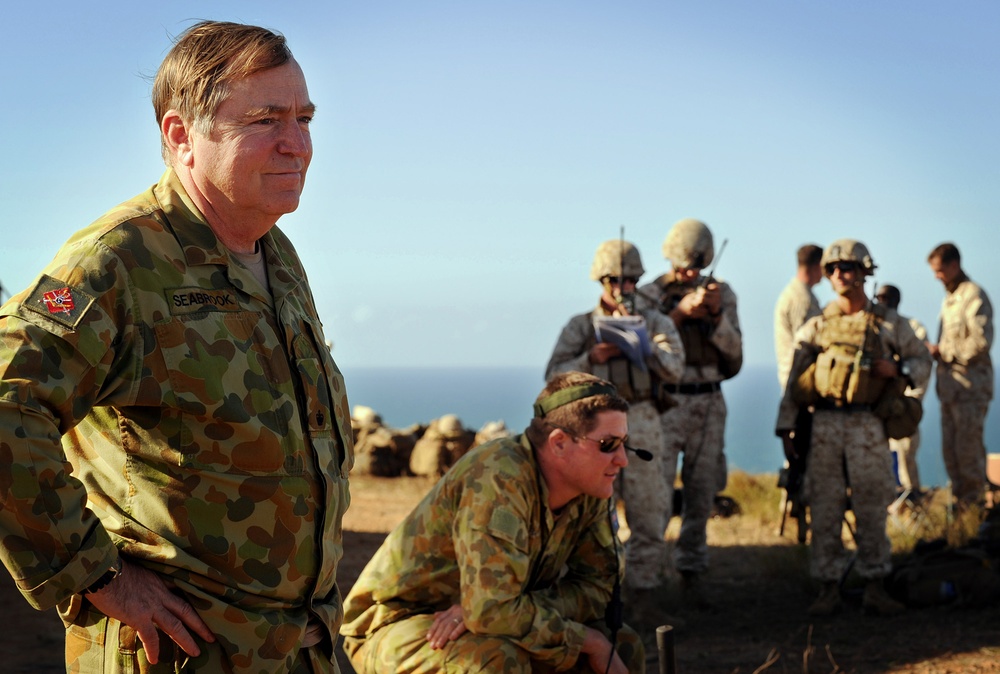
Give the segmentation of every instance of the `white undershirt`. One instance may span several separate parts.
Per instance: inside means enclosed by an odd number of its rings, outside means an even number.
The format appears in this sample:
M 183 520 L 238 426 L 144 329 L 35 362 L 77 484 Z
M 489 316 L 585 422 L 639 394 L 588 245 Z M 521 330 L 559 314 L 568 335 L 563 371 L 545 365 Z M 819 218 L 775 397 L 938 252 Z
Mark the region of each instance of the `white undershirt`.
M 240 261 L 253 275 L 260 284 L 262 288 L 266 290 L 269 296 L 272 292 L 268 281 L 266 265 L 262 250 L 259 242 L 255 242 L 255 248 L 253 253 L 240 253 L 230 250 L 230 253 Z

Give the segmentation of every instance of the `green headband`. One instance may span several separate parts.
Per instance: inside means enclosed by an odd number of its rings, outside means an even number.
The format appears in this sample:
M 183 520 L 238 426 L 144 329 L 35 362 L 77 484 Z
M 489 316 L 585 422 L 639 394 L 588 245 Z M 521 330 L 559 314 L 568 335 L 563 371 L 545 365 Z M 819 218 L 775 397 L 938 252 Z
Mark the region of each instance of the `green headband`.
M 598 395 L 617 395 L 617 391 L 614 386 L 602 384 L 588 384 L 570 387 L 557 391 L 534 404 L 534 417 L 543 419 L 548 413 L 557 408 L 575 401 Z

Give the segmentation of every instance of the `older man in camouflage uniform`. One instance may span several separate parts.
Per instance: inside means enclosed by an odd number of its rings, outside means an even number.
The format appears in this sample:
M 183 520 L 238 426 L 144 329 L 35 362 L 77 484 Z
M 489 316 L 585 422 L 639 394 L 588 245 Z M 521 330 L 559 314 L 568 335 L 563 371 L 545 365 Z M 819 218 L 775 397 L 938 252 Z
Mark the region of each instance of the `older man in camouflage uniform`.
M 648 590 L 659 585 L 666 560 L 666 543 L 664 536 L 670 510 L 669 493 L 663 487 L 670 467 L 664 462 L 662 433 L 659 417 L 663 402 L 661 383 L 675 382 L 680 378 L 684 365 L 683 346 L 676 328 L 669 318 L 652 309 L 639 313 L 635 308 L 635 287 L 644 270 L 638 249 L 628 241 L 610 240 L 601 244 L 595 252 L 590 278 L 601 283 L 602 291 L 597 307 L 592 311 L 574 316 L 562 330 L 546 369 L 546 379 L 560 372 L 576 371 L 589 372 L 612 382 L 630 404 L 628 415 L 629 432 L 632 445 L 652 451 L 656 460 L 653 466 L 639 466 L 623 471 L 621 490 L 626 507 L 630 536 L 626 545 L 626 556 L 628 567 L 627 585 L 630 591 L 628 605 L 636 610 L 635 617 L 661 623 L 651 614 L 653 606 L 642 607 L 650 595 Z M 613 341 L 598 341 L 596 326 L 605 318 L 626 316 L 635 319 L 648 339 L 649 352 L 630 359 Z
M 882 580 L 891 571 L 890 544 L 885 529 L 887 508 L 896 493 L 887 441 L 885 409 L 891 409 L 890 392 L 903 390 L 896 385 L 904 378 L 917 387 L 925 384 L 930 372 L 930 354 L 908 324 L 894 310 L 869 303 L 864 287 L 865 278 L 876 268 L 866 247 L 853 239 L 837 240 L 825 250 L 822 262 L 837 298 L 798 332 L 798 343 L 776 424 L 776 433 L 782 438 L 789 460 L 798 459 L 791 435 L 800 405 L 814 405 L 815 411 L 806 480 L 812 523 L 811 573 L 823 583 L 822 593 L 809 608 L 810 615 L 822 616 L 834 613 L 841 607 L 839 584 L 849 563 L 842 539 L 843 518 L 849 502 L 856 521 L 857 558 L 854 570 L 867 582 L 862 601 L 865 610 L 880 614 L 894 614 L 905 608 L 886 594 Z
M 335 574 L 342 554 L 341 519 L 349 501 L 347 476 L 352 462 L 352 438 L 343 378 L 332 360 L 301 262 L 275 221 L 296 208 L 312 151 L 308 126 L 314 112 L 302 72 L 281 36 L 257 27 L 205 21 L 185 31 L 164 61 L 154 83 L 154 102 L 168 168 L 158 183 L 74 235 L 31 287 L 0 310 L 0 538 L 4 562 L 29 602 L 42 609 L 58 605 L 65 622 L 67 669 L 73 672 L 155 672 L 310 673 L 337 671 L 332 649 L 343 614 Z
M 993 395 L 994 377 L 990 351 L 993 341 L 993 318 L 992 305 L 985 291 L 968 277 L 962 269 L 960 252 L 954 244 L 946 243 L 935 247 L 928 259 L 931 269 L 947 290 L 941 307 L 938 343 L 929 347 L 937 365 L 937 394 L 941 404 L 942 448 L 946 470 L 952 483 L 953 497 L 963 506 L 982 503 L 986 481 L 986 451 L 983 438 L 985 419 Z
M 661 415 L 664 449 L 661 489 L 667 493 L 667 503 L 672 505 L 677 463 L 682 452 L 683 505 L 681 529 L 675 548 L 675 566 L 682 576 L 686 602 L 702 607 L 707 603 L 698 578 L 708 569 L 707 523 L 712 511 L 715 495 L 725 487 L 727 475 L 724 447 L 724 435 L 727 410 L 720 382 L 735 375 L 742 366 L 742 339 L 738 316 L 736 295 L 728 284 L 701 273 L 713 262 L 715 251 L 712 233 L 704 223 L 692 218 L 676 222 L 664 239 L 663 253 L 673 269 L 638 290 L 643 307 L 658 309 L 669 316 L 680 332 L 685 352 L 685 368 L 679 383 L 663 383 L 663 392 L 676 403 Z
M 388 537 L 364 570 L 345 601 L 344 647 L 358 674 L 429 674 L 441 672 L 494 672 L 498 674 L 541 672 L 644 672 L 644 653 L 637 634 L 625 627 L 612 638 L 604 618 L 623 570 L 617 543 L 611 499 L 616 477 L 626 464 L 627 404 L 609 383 L 586 373 L 565 373 L 552 378 L 535 401 L 535 417 L 522 436 L 498 439 L 476 448 L 459 460 L 414 510 Z

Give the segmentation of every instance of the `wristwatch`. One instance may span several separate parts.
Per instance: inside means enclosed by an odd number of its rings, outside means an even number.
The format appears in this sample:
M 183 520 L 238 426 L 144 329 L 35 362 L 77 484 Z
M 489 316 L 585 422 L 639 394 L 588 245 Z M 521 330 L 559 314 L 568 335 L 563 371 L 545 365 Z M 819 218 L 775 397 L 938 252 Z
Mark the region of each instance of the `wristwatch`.
M 108 585 L 121 574 L 122 568 L 122 561 L 120 556 L 115 559 L 111 567 L 95 581 L 82 591 L 82 594 L 91 594 L 100 590 Z

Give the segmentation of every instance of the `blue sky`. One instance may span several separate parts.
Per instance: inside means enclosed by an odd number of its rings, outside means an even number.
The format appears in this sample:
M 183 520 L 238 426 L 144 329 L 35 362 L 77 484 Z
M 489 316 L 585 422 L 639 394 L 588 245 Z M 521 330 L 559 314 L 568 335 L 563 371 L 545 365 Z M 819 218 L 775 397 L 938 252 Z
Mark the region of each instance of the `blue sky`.
M 315 153 L 301 207 L 279 223 L 299 248 L 340 366 L 543 366 L 565 321 L 593 306 L 600 290 L 587 276 L 595 246 L 624 232 L 641 249 L 649 280 L 667 268 L 659 247 L 671 224 L 682 217 L 702 218 L 728 246 L 717 270 L 737 291 L 748 364 L 772 363 L 772 307 L 793 271 L 796 247 L 851 236 L 867 242 L 879 267 L 876 281 L 902 287 L 902 310 L 933 326 L 943 292 L 924 263 L 930 248 L 947 239 L 959 244 L 967 271 L 997 298 L 1000 293 L 1000 267 L 994 263 L 1000 202 L 997 121 L 1000 117 L 1000 5 L 990 2 L 760 0 L 755 2 L 431 1 L 284 3 L 201 1 L 164 3 L 104 2 L 99 12 L 82 3 L 53 12 L 45 3 L 17 3 L 6 11 L 0 115 L 7 163 L 0 189 L 4 217 L 0 280 L 11 291 L 27 286 L 66 238 L 110 207 L 150 186 L 163 171 L 147 82 L 177 34 L 198 17 L 253 22 L 284 32 L 305 72 L 318 112 L 313 128 Z

